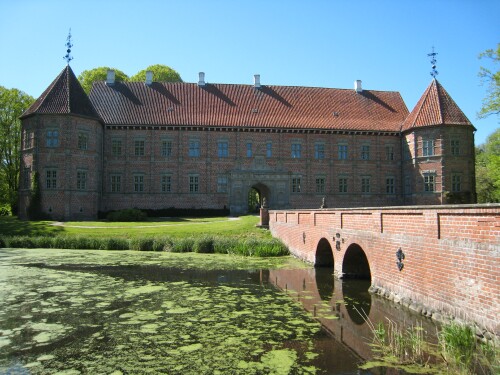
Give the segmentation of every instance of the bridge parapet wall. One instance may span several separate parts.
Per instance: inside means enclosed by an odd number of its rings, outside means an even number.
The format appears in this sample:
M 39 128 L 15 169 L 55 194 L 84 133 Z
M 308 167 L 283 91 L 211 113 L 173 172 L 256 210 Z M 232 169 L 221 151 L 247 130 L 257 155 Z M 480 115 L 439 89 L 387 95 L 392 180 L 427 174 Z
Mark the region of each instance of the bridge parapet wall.
M 458 205 L 454 206 L 414 206 L 400 207 L 270 211 L 270 229 L 273 236 L 281 238 L 295 256 L 314 264 L 318 262 L 318 247 L 324 247 L 325 239 L 331 247 L 335 273 L 342 278 L 345 270 L 344 256 L 354 247 L 361 248 L 366 256 L 370 268 L 372 289 L 396 301 L 407 305 L 439 320 L 450 317 L 475 323 L 481 328 L 500 336 L 500 205 Z M 405 258 L 399 261 L 396 254 L 400 248 Z M 398 262 L 402 263 L 402 268 L 398 267 Z

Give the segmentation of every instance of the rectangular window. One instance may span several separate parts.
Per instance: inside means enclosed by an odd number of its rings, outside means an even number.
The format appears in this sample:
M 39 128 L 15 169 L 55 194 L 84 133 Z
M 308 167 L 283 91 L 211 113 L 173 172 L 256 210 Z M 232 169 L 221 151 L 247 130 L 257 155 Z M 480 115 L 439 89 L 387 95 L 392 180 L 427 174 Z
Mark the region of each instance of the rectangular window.
M 315 143 L 315 159 L 324 159 L 325 157 L 325 145 L 321 143 L 317 143 L 316 145 Z
M 365 193 L 370 193 L 371 189 L 370 182 L 370 178 L 368 177 L 363 177 L 361 180 L 361 192 L 367 194 Z
M 188 156 L 191 157 L 200 157 L 200 142 L 196 140 L 190 140 L 189 143 Z
M 171 157 L 172 155 L 172 141 L 170 140 L 163 140 L 161 144 L 161 156 L 164 157 Z
M 46 133 L 46 146 L 49 147 L 58 147 L 59 145 L 59 131 L 57 130 L 48 130 Z
M 425 156 L 433 156 L 434 154 L 434 140 L 423 140 L 422 143 L 422 155 Z
M 83 150 L 87 150 L 88 148 L 88 135 L 84 133 L 79 133 L 78 136 L 78 149 Z
M 193 175 L 189 176 L 189 192 L 192 193 L 198 193 L 199 191 L 199 176 L 197 175 Z
M 121 191 L 121 176 L 119 175 L 111 175 L 111 192 L 116 193 L 122 192 Z
M 348 146 L 346 145 L 338 145 L 338 159 L 341 160 L 347 160 L 348 156 Z
M 327 178 L 321 177 L 317 177 L 316 180 L 316 193 L 322 194 L 325 193 L 326 179 Z
M 267 158 L 271 158 L 272 156 L 272 143 L 270 142 L 269 141 L 266 145 L 266 156 Z
M 134 144 L 135 150 L 135 156 L 144 156 L 145 154 L 145 141 L 143 140 L 135 140 Z
M 386 152 L 386 160 L 390 161 L 394 160 L 394 147 L 392 146 L 386 146 L 385 150 Z
M 392 177 L 387 177 L 386 180 L 386 193 L 389 194 L 394 194 L 395 192 L 395 179 Z
M 347 178 L 343 177 L 342 177 L 338 179 L 339 183 L 339 193 L 347 193 L 348 189 L 347 188 Z
M 299 177 L 293 177 L 292 180 L 292 193 L 300 193 L 301 191 L 301 178 Z
M 112 155 L 115 156 L 121 156 L 122 152 L 122 142 L 123 141 L 114 139 L 113 141 L 112 139 Z
M 301 158 L 301 144 L 299 143 L 293 143 L 291 146 L 291 157 L 294 158 Z
M 228 142 L 226 141 L 219 141 L 218 144 L 218 157 L 221 158 L 227 158 L 228 156 Z
M 369 160 L 370 158 L 370 146 L 368 145 L 362 145 L 361 150 L 361 159 L 364 160 Z
M 228 181 L 227 176 L 219 176 L 217 179 L 217 192 L 222 193 L 228 192 L 227 191 L 227 187 Z
M 83 171 L 77 171 L 77 190 L 86 190 L 87 188 L 87 172 Z
M 460 141 L 458 140 L 451 140 L 451 154 L 454 156 L 459 156 L 460 154 Z
M 31 189 L 31 168 L 29 167 L 25 167 L 23 170 L 23 187 L 26 189 Z
M 169 175 L 164 175 L 162 176 L 161 177 L 161 191 L 165 193 L 170 193 L 172 190 L 172 185 L 171 176 Z
M 435 175 L 427 174 L 428 175 L 424 175 L 424 191 L 427 192 L 434 192 L 435 190 Z
M 52 169 L 46 171 L 46 188 L 49 189 L 56 189 L 57 187 L 57 170 Z
M 144 191 L 144 176 L 142 175 L 135 175 L 134 178 L 134 192 L 139 193 L 145 192 Z
M 246 145 L 246 156 L 248 157 L 252 157 L 253 152 L 252 151 L 252 144 L 251 142 L 247 142 Z
M 24 149 L 28 149 L 33 147 L 33 140 L 34 134 L 33 132 L 25 131 L 23 133 L 23 147 Z
M 461 175 L 457 174 L 453 174 L 452 177 L 452 192 L 461 192 Z

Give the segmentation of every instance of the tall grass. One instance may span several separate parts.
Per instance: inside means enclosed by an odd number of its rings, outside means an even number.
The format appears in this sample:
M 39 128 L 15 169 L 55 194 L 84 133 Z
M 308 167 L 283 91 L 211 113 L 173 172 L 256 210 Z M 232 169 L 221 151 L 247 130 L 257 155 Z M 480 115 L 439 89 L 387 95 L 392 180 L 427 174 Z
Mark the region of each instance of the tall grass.
M 423 328 L 421 324 L 404 328 L 387 318 L 387 324 L 381 323 L 375 324 L 362 312 L 358 311 L 374 335 L 371 345 L 375 357 L 389 367 L 397 367 L 406 365 L 431 366 L 445 373 L 466 375 L 479 374 L 489 375 L 500 374 L 499 349 L 494 342 L 479 343 L 473 329 L 469 326 L 452 322 L 443 326 L 438 335 L 439 345 L 432 344 L 425 338 Z M 361 366 L 365 369 L 370 367 Z
M 283 256 L 289 254 L 287 247 L 279 240 L 272 238 L 267 239 L 238 237 L 198 235 L 179 237 L 135 237 L 131 239 L 112 237 L 61 236 L 8 236 L 0 237 L 0 246 L 11 248 L 46 248 L 69 249 L 120 250 L 153 251 L 187 252 L 233 254 L 238 255 L 263 257 L 272 256 Z

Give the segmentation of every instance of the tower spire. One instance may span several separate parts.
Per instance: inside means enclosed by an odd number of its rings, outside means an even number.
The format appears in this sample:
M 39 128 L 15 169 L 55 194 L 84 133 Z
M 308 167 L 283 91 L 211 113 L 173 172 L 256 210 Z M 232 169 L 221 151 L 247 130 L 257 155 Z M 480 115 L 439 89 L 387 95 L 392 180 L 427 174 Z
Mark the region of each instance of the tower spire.
M 71 54 L 71 49 L 73 46 L 71 39 L 71 29 L 70 27 L 69 32 L 67 38 L 66 44 L 65 45 L 67 48 L 66 54 L 63 58 L 66 60 L 68 65 L 69 65 L 70 61 L 74 59 L 73 58 Z
M 436 76 L 440 73 L 436 70 L 436 63 L 437 61 L 435 57 L 438 53 L 434 52 L 434 45 L 432 48 L 432 53 L 426 54 L 430 57 L 431 57 L 432 70 L 430 73 L 430 74 L 435 80 Z

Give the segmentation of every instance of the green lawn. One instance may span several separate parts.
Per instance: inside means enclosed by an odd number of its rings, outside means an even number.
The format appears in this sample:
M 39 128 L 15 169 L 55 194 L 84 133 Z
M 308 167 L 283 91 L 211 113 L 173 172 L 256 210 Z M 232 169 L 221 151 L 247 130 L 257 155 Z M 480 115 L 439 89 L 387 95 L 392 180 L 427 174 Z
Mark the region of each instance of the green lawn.
M 177 218 L 153 219 L 143 222 L 122 222 L 90 221 L 58 223 L 51 221 L 21 221 L 14 217 L 0 217 L 0 236 L 26 235 L 31 236 L 61 235 L 72 236 L 99 237 L 117 237 L 128 238 L 164 236 L 179 237 L 196 234 L 206 234 L 227 236 L 269 238 L 271 237 L 269 232 L 255 227 L 259 220 L 258 216 L 244 216 L 237 218 L 220 217 L 210 218 Z

